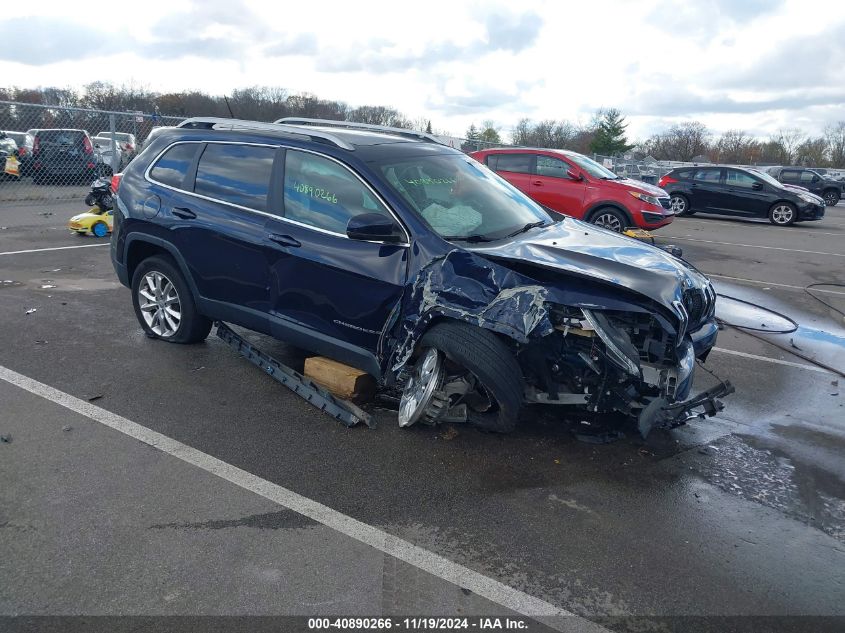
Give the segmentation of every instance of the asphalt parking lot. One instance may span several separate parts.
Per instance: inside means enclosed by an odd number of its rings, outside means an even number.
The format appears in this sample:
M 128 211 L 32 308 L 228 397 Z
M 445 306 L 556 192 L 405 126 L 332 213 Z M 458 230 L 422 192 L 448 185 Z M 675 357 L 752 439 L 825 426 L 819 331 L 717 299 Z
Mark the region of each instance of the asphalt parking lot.
M 199 346 L 172 346 L 145 338 L 136 322 L 128 291 L 117 283 L 104 242 L 69 234 L 64 226 L 82 204 L 0 204 L 0 436 L 0 568 L 0 615 L 48 616 L 529 615 L 561 630 L 589 630 L 591 621 L 616 630 L 738 630 L 764 616 L 819 616 L 812 620 L 767 619 L 768 630 L 841 630 L 845 613 L 845 377 L 845 322 L 840 314 L 803 290 L 809 283 L 845 284 L 845 202 L 829 209 L 825 220 L 782 229 L 763 222 L 699 216 L 681 218 L 658 232 L 659 242 L 679 244 L 688 260 L 712 277 L 718 292 L 770 307 L 798 321 L 798 331 L 781 335 L 724 329 L 706 367 L 737 387 L 720 416 L 641 440 L 633 433 L 611 445 L 579 443 L 554 413 L 529 410 L 515 435 L 497 437 L 458 425 L 399 429 L 393 411 L 372 409 L 378 428 L 344 428 L 260 373 L 213 336 Z M 760 315 L 744 304 L 723 300 L 718 314 L 730 322 L 759 325 Z M 297 368 L 303 356 L 271 339 L 250 335 L 262 348 Z M 819 286 L 812 291 L 826 302 L 845 310 L 845 287 Z M 697 369 L 697 386 L 711 385 L 712 377 Z

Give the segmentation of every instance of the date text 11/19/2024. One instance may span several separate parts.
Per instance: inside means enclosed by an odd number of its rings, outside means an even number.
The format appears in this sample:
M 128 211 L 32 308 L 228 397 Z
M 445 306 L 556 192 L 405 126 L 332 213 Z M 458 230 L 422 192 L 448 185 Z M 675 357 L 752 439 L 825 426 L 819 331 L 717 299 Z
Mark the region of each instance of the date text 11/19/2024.
M 448 617 L 414 617 L 394 618 L 388 617 L 370 618 L 352 617 L 340 618 L 308 618 L 308 630 L 349 630 L 353 631 L 370 630 L 424 630 L 435 631 L 458 630 L 528 630 L 529 626 L 526 620 L 520 618 L 500 617 L 464 617 L 460 618 Z

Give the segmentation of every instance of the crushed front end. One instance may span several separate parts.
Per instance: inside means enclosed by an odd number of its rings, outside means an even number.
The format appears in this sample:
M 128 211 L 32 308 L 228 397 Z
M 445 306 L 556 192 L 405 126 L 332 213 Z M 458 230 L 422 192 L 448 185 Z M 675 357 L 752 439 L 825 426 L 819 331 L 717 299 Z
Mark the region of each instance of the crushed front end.
M 526 398 L 528 402 L 582 406 L 594 414 L 620 413 L 634 418 L 643 437 L 656 428 L 673 428 L 692 418 L 713 415 L 725 408 L 719 399 L 733 392 L 735 388 L 728 382 L 722 382 L 707 391 L 691 396 L 696 358 L 704 360 L 715 342 L 717 328 L 714 318 L 715 294 L 709 285 L 701 290 L 689 291 L 678 309 L 677 325 L 655 312 L 607 310 L 550 305 L 549 313 L 555 332 L 520 347 L 518 355 L 526 380 Z

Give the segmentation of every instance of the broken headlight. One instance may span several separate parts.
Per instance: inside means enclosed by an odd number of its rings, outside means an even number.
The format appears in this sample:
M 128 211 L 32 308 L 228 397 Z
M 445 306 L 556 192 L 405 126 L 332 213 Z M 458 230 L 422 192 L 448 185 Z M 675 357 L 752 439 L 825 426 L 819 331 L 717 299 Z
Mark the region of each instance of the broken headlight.
M 639 363 L 639 354 L 637 349 L 632 343 L 628 334 L 612 324 L 606 315 L 596 311 L 582 309 L 585 318 L 605 344 L 607 351 L 608 358 L 627 373 L 637 377 L 642 377 Z

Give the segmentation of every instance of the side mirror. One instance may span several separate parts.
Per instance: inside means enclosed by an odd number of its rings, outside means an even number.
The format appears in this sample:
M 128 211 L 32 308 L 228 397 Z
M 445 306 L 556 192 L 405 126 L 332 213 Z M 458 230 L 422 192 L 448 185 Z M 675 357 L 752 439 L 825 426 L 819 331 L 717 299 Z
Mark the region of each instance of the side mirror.
M 378 213 L 363 213 L 349 219 L 347 226 L 347 236 L 351 239 L 366 241 L 378 241 L 392 243 L 400 243 L 403 238 L 402 230 L 392 218 Z
M 758 190 L 758 191 L 763 189 L 763 184 L 759 182 L 754 182 L 752 185 L 752 189 L 754 190 Z
M 581 174 L 574 169 L 573 168 L 569 168 L 566 173 L 569 178 L 575 181 L 579 181 L 583 179 L 582 178 Z

